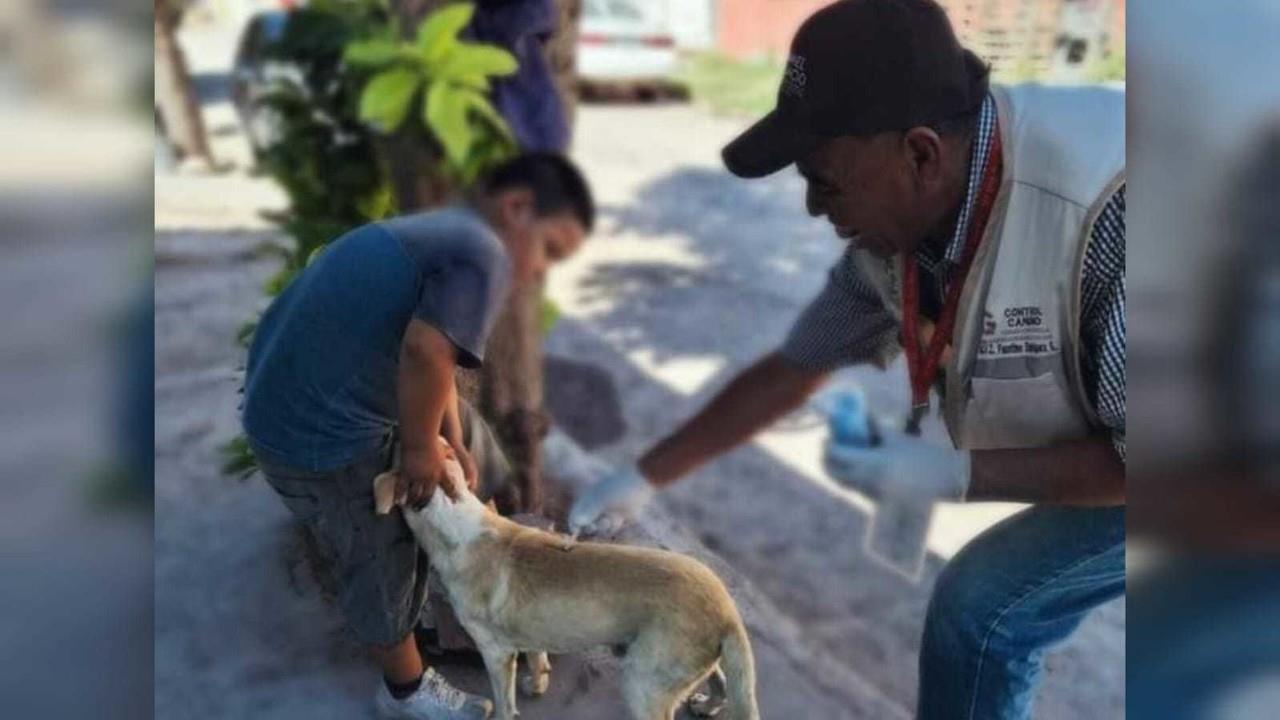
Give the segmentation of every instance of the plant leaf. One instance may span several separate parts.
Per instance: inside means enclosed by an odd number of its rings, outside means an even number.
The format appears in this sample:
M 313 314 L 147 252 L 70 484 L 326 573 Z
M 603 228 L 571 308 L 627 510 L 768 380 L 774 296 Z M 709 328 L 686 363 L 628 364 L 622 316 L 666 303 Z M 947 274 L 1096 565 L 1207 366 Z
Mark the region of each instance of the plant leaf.
M 452 79 L 452 82 L 462 86 L 486 93 L 490 90 L 491 84 L 488 78 L 483 75 L 478 74 L 476 75 L 460 75 Z
M 489 100 L 484 94 L 465 88 L 458 88 L 457 92 L 461 95 L 469 111 L 477 114 L 495 131 L 501 140 L 514 144 L 514 137 L 504 118 L 497 111 Z
M 312 249 L 306 259 L 305 264 L 306 266 L 310 266 L 328 246 L 328 244 L 322 244 L 324 245 L 319 245 Z
M 553 328 L 561 316 L 561 312 L 557 304 L 549 298 L 542 297 L 539 314 L 539 327 L 541 334 L 545 337 Z
M 363 216 L 369 220 L 381 220 L 393 214 L 395 203 L 394 195 L 390 183 L 384 182 L 373 191 L 356 201 L 356 207 Z
M 343 54 L 343 61 L 350 65 L 360 67 L 380 67 L 391 63 L 400 56 L 400 48 L 397 43 L 386 40 L 369 40 L 353 42 L 347 46 Z
M 420 75 L 412 70 L 404 68 L 395 68 L 381 72 L 372 78 L 365 87 L 360 100 L 359 116 L 362 120 L 375 126 L 383 132 L 391 132 L 398 128 L 404 120 L 414 94 L 422 79 Z
M 429 75 L 428 68 L 428 63 L 423 52 L 414 45 L 407 43 L 400 47 L 397 53 L 397 58 L 403 62 L 418 68 L 425 74 Z
M 428 16 L 419 27 L 416 44 L 421 50 L 423 59 L 429 64 L 435 64 L 457 47 L 457 35 L 470 23 L 476 7 L 469 3 L 458 3 L 445 6 Z
M 297 271 L 287 268 L 270 277 L 264 285 L 264 294 L 270 297 L 274 297 L 280 294 L 292 281 L 297 276 Z
M 236 340 L 239 345 L 247 348 L 251 343 L 258 324 L 256 320 L 252 321 L 248 321 L 241 325 L 237 332 Z
M 256 458 L 253 454 L 246 436 L 238 435 L 219 447 L 219 453 L 222 457 L 221 472 L 225 475 L 236 475 L 243 481 L 259 470 Z
M 453 166 L 458 167 L 463 165 L 474 141 L 474 134 L 467 118 L 469 103 L 465 93 L 469 91 L 441 82 L 436 82 L 429 87 L 424 104 L 423 121 L 439 141 L 448 159 Z
M 480 75 L 489 76 L 503 76 L 513 74 L 518 68 L 518 62 L 512 54 L 495 45 L 466 43 L 457 45 L 440 61 L 440 65 L 433 69 L 435 76 L 443 79 L 454 80 L 460 77 Z

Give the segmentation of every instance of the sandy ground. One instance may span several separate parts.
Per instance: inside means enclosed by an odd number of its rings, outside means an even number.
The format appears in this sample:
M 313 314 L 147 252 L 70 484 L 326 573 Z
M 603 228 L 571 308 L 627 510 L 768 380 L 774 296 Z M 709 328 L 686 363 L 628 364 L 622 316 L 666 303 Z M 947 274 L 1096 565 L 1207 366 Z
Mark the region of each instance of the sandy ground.
M 186 36 L 193 68 L 206 90 L 206 114 L 219 156 L 241 165 L 220 175 L 158 174 L 156 184 L 156 717 L 367 717 L 376 674 L 344 634 L 337 613 L 319 599 L 294 542 L 285 510 L 261 481 L 236 482 L 218 475 L 216 447 L 237 432 L 235 370 L 243 361 L 233 333 L 262 303 L 260 287 L 274 265 L 254 248 L 275 233 L 256 213 L 284 202 L 276 188 L 243 172 L 244 146 L 218 84 L 230 56 L 225 35 L 193 32 Z M 563 431 L 610 462 L 626 462 L 685 417 L 746 362 L 779 343 L 793 318 L 816 291 L 839 247 L 824 226 L 803 216 L 799 180 L 789 173 L 753 184 L 735 180 L 718 166 L 717 151 L 746 122 L 713 118 L 695 107 L 583 107 L 573 150 L 595 186 L 601 208 L 599 232 L 579 256 L 553 274 L 548 290 L 565 314 L 548 339 L 548 402 Z M 925 576 L 915 584 L 875 564 L 860 548 L 872 503 L 838 489 L 820 472 L 817 450 L 823 432 L 816 414 L 805 410 L 669 491 L 626 538 L 692 553 L 710 562 L 728 581 L 749 623 L 760 668 L 759 692 L 765 717 L 863 718 L 908 717 L 914 704 L 918 636 L 931 582 L 941 564 L 974 534 L 1016 508 L 1000 505 L 946 508 L 935 518 Z M 1124 604 L 1119 600 L 1100 609 L 1048 663 L 1038 718 L 1123 716 Z M 549 697 L 520 704 L 527 718 L 603 719 L 619 715 L 613 659 L 595 655 L 558 659 Z M 879 413 L 897 413 L 906 397 L 901 367 L 850 373 Z M 442 667 L 460 686 L 483 691 L 486 681 L 473 660 L 450 658 Z

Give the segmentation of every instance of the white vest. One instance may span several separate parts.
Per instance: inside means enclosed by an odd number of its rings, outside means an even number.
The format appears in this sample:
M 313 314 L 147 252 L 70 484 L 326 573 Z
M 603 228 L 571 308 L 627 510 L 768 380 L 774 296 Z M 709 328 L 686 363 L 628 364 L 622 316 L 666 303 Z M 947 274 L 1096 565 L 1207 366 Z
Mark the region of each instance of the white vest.
M 1123 181 L 1125 161 L 1125 100 L 1123 91 L 1099 88 L 1054 88 L 1026 85 L 1006 88 L 993 87 L 1003 148 L 1003 176 L 991 215 L 960 297 L 944 394 L 944 416 L 954 444 L 959 448 L 980 449 L 1039 447 L 1088 436 L 1098 419 L 1080 378 L 1080 307 L 1082 263 L 1092 230 L 1107 200 Z M 899 320 L 901 316 L 901 255 L 887 261 L 860 250 L 854 253 L 860 271 Z

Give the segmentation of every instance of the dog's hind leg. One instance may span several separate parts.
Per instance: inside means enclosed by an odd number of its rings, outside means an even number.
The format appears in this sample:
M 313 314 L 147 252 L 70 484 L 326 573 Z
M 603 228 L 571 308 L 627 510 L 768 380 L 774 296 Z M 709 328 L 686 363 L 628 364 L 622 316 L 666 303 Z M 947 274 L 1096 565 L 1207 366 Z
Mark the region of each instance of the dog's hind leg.
M 521 678 L 521 690 L 527 697 L 539 697 L 548 690 L 551 666 L 546 652 L 525 652 L 525 658 L 529 673 Z
M 516 706 L 516 681 L 517 653 L 512 651 L 484 648 L 480 648 L 488 671 L 494 696 L 495 710 L 494 717 L 500 720 L 514 720 L 518 712 Z
M 683 696 L 682 688 L 662 687 L 667 683 L 655 682 L 656 678 L 642 677 L 635 673 L 630 673 L 624 682 L 624 698 L 634 720 L 674 720 L 675 712 Z
M 642 643 L 635 643 L 629 650 L 624 669 L 623 692 L 634 720 L 672 720 L 678 707 L 697 685 L 713 669 L 709 665 L 696 669 L 666 654 L 647 647 L 638 647 Z

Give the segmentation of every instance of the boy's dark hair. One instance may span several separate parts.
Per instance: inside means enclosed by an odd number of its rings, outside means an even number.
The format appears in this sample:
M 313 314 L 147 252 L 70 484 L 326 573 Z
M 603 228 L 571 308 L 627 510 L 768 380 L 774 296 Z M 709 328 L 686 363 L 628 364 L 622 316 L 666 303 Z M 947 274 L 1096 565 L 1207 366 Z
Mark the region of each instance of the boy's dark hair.
M 573 163 L 560 154 L 544 152 L 532 152 L 519 155 L 503 164 L 488 174 L 483 183 L 484 192 L 491 194 L 512 188 L 521 187 L 530 189 L 534 198 L 535 212 L 541 217 L 569 211 L 580 221 L 587 232 L 591 232 L 594 223 L 595 209 L 591 191 L 583 175 Z

